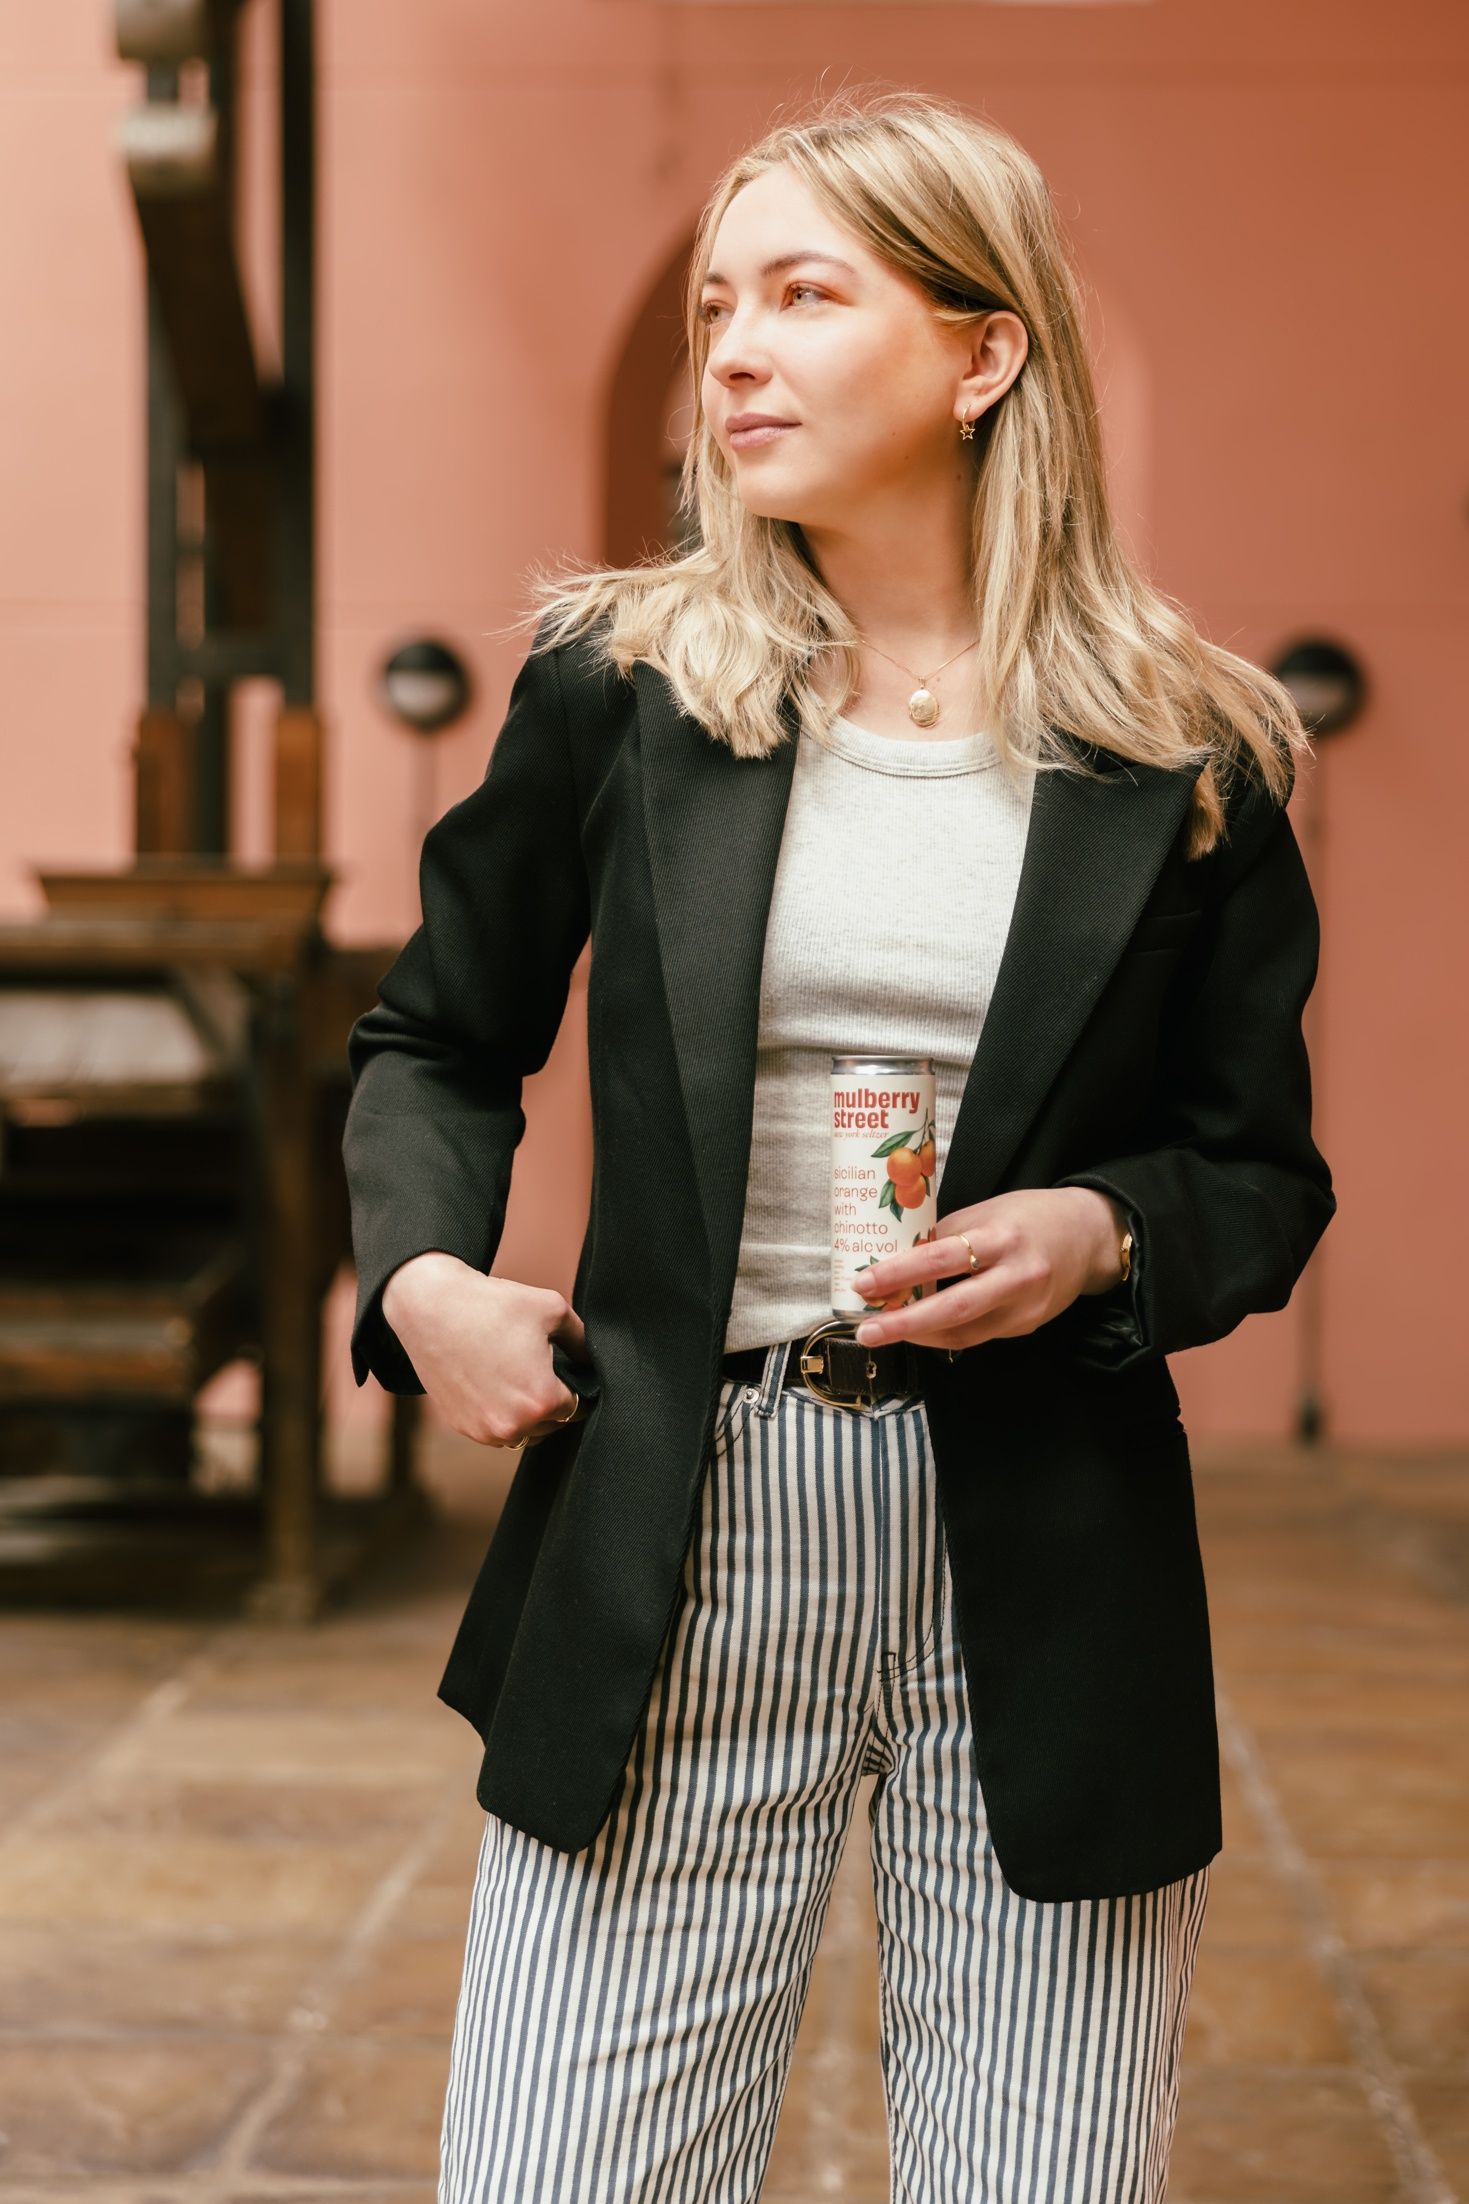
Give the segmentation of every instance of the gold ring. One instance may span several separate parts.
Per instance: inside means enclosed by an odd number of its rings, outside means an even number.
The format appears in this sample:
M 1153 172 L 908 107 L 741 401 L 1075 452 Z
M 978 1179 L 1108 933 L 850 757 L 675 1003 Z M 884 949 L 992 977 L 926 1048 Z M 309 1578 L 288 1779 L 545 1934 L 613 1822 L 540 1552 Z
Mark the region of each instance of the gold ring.
M 574 1400 L 568 1414 L 554 1419 L 558 1426 L 566 1425 L 575 1420 L 579 1412 L 580 1402 L 579 1398 Z
M 965 1247 L 968 1258 L 970 1273 L 977 1275 L 980 1271 L 981 1267 L 975 1255 L 967 1235 L 959 1233 L 955 1235 Z

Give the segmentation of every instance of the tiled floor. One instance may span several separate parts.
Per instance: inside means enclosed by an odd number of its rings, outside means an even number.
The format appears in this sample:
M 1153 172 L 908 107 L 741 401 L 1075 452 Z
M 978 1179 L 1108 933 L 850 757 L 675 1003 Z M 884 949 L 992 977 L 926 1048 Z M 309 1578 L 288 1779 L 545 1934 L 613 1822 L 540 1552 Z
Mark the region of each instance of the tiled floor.
M 437 1466 L 461 1513 L 314 1631 L 288 1634 L 168 1619 L 10 1615 L 0 1625 L 0 2204 L 415 2204 L 432 2196 L 436 2132 L 476 1829 L 473 1739 L 431 1691 L 483 1533 L 487 1464 L 442 1452 Z M 1469 1467 L 1254 1455 L 1206 1462 L 1199 1481 L 1226 1712 L 1227 1822 L 1192 2014 L 1171 2204 L 1469 2204 Z M 886 2204 L 872 1932 L 861 1845 L 853 1843 L 833 1903 L 766 2194 L 771 2204 Z

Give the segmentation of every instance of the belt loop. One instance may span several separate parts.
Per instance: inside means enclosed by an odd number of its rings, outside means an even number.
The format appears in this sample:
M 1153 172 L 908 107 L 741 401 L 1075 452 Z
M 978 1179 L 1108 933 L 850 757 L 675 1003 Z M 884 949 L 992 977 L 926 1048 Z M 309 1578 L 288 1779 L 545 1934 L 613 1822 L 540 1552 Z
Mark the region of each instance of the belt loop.
M 790 1342 L 776 1342 L 768 1348 L 763 1372 L 759 1399 L 754 1412 L 766 1418 L 774 1416 L 783 1388 Z

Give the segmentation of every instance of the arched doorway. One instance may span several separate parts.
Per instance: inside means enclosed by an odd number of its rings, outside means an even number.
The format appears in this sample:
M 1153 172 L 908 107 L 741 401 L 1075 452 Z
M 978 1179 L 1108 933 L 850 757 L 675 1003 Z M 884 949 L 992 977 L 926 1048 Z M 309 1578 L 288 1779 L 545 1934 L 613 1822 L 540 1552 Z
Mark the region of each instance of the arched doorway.
M 606 558 L 616 566 L 628 565 L 674 546 L 677 540 L 676 483 L 688 432 L 688 374 L 683 315 L 684 285 L 693 243 L 691 235 L 682 239 L 650 288 L 631 329 L 613 377 L 609 401 L 604 542 Z

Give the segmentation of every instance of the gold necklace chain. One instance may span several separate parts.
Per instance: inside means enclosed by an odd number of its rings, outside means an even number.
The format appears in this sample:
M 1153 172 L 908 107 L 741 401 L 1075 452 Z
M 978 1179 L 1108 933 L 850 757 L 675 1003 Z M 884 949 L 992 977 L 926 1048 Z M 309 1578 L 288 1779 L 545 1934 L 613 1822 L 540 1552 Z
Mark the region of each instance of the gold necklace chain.
M 926 676 L 918 674 L 868 640 L 864 645 L 916 682 L 917 686 L 908 701 L 908 713 L 914 723 L 925 728 L 936 724 L 940 716 L 940 706 L 929 686 L 942 672 L 978 646 L 977 636 Z

